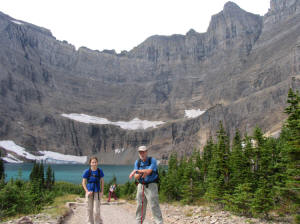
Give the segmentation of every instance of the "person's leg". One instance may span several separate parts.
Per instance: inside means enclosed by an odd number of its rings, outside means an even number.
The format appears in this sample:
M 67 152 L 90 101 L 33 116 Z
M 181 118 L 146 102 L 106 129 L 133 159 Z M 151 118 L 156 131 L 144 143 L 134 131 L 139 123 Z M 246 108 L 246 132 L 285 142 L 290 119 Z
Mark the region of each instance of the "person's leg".
M 116 193 L 114 191 L 113 194 L 114 200 L 117 200 Z
M 109 201 L 110 203 L 111 195 L 111 191 L 109 191 L 108 203 Z
M 87 223 L 90 224 L 94 224 L 93 211 L 94 206 L 92 205 L 94 205 L 93 200 L 93 195 L 89 195 L 89 197 L 86 193 L 87 210 L 87 219 L 88 219 Z
M 94 198 L 95 204 L 95 224 L 103 224 L 103 221 L 101 217 L 100 206 L 101 204 L 100 193 L 96 192 L 95 195 L 95 200 Z
M 141 224 L 141 218 L 143 215 L 143 223 L 146 215 L 147 199 L 143 193 L 143 186 L 142 184 L 138 184 L 137 191 L 137 197 L 136 195 L 137 201 L 136 218 L 136 222 L 137 224 Z M 142 210 L 142 206 L 143 208 L 143 213 Z
M 162 214 L 160 208 L 158 196 L 158 188 L 156 183 L 151 183 L 150 185 L 149 183 L 147 190 L 145 190 L 145 194 L 149 203 L 152 214 L 154 218 L 156 224 L 161 224 L 163 223 Z

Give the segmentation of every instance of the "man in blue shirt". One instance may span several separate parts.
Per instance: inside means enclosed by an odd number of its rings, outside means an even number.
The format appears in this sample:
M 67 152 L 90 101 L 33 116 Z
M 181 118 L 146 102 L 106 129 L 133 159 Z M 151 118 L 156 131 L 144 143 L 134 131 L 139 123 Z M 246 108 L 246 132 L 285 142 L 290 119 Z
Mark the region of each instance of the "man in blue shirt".
M 148 151 L 146 146 L 140 146 L 138 149 L 140 159 L 135 161 L 134 170 L 129 176 L 130 180 L 133 176 L 139 183 L 137 187 L 137 200 L 136 219 L 138 224 L 143 223 L 146 215 L 146 211 L 147 203 L 149 202 L 152 213 L 156 224 L 162 224 L 163 222 L 162 216 L 159 204 L 158 195 L 158 185 L 157 187 L 158 175 L 157 162 L 155 158 L 147 157 Z
M 100 214 L 100 199 L 103 195 L 104 185 L 104 178 L 103 180 L 104 174 L 102 170 L 103 169 L 98 168 L 98 161 L 97 157 L 91 157 L 89 161 L 90 167 L 90 168 L 85 170 L 83 174 L 83 176 L 82 185 L 86 193 L 86 198 L 88 206 L 87 207 L 88 220 L 87 224 L 103 224 L 103 221 Z M 95 223 L 94 220 L 94 216 L 93 212 L 94 208 L 94 203 L 95 205 Z M 101 188 L 100 186 L 101 183 Z

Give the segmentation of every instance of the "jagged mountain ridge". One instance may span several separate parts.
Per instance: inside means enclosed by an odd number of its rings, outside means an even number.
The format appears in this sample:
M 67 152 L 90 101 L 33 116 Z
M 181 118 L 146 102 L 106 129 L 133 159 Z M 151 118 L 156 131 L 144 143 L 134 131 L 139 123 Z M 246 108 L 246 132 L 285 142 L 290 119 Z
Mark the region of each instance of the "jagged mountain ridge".
M 213 16 L 206 33 L 201 33 L 191 30 L 185 35 L 161 36 L 152 36 L 131 51 L 116 54 L 112 51 L 93 51 L 83 47 L 77 50 L 65 41 L 57 41 L 50 31 L 12 18 L 2 13 L 0 15 L 0 84 L 1 88 L 0 97 L 2 103 L 0 107 L 0 139 L 13 139 L 21 145 L 33 151 L 39 149 L 56 151 L 68 154 L 82 155 L 99 154 L 104 163 L 130 163 L 135 157 L 134 147 L 140 144 L 146 144 L 152 147 L 152 153 L 159 158 L 173 150 L 190 152 L 194 147 L 204 143 L 208 136 L 217 129 L 219 120 L 224 120 L 226 126 L 231 135 L 237 127 L 244 131 L 249 131 L 258 123 L 266 131 L 278 126 L 284 118 L 283 110 L 287 93 L 289 87 L 299 88 L 300 53 L 299 46 L 299 0 L 276 1 L 272 0 L 269 12 L 263 17 L 246 12 L 230 1 L 225 4 L 223 11 Z M 60 113 L 83 113 L 104 117 L 114 120 L 127 120 L 137 117 L 150 120 L 164 120 L 169 122 L 161 128 L 143 131 L 126 131 L 114 126 L 106 125 L 88 125 L 61 118 Z M 208 109 L 205 114 L 195 119 L 183 119 L 185 109 L 191 108 Z M 124 153 L 115 155 L 114 148 L 126 148 Z

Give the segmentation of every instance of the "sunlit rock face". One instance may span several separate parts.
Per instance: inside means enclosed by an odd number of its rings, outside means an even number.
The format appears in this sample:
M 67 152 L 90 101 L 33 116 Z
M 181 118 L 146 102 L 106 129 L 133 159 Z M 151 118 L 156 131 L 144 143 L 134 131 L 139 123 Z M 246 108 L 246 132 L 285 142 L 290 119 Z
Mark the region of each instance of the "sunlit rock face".
M 265 131 L 276 132 L 285 117 L 283 110 L 286 105 L 286 97 L 289 88 L 300 89 L 300 17 L 298 0 L 272 0 L 269 11 L 263 16 L 248 13 L 232 2 L 226 3 L 223 10 L 212 17 L 206 33 L 199 33 L 192 29 L 184 35 L 160 36 L 152 36 L 130 51 L 117 54 L 113 51 L 95 51 L 82 47 L 77 50 L 66 41 L 58 41 L 48 30 L 8 16 L 0 12 L 0 140 L 10 139 L 30 152 L 53 151 L 64 154 L 80 156 L 98 155 L 102 163 L 131 163 L 137 156 L 136 147 L 141 144 L 149 146 L 151 154 L 159 159 L 166 158 L 170 152 L 190 153 L 193 149 L 202 147 L 210 135 L 214 135 L 218 127 L 219 121 L 223 121 L 227 130 L 232 136 L 236 129 L 249 132 L 258 124 Z M 83 114 L 87 116 L 107 119 L 107 124 L 80 121 L 61 114 Z M 132 127 L 133 122 L 137 128 L 129 129 L 121 127 Z M 153 122 L 161 122 L 153 127 Z M 144 128 L 146 123 L 151 125 Z

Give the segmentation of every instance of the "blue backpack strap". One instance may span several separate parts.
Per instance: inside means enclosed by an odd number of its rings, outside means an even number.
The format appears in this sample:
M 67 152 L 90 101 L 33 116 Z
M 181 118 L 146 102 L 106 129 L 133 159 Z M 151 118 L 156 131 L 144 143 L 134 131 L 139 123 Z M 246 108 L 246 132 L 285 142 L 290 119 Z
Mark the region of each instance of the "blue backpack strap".
M 99 180 L 101 179 L 101 173 L 99 168 L 97 168 Z
M 89 168 L 87 180 L 88 183 L 91 175 L 91 168 Z
M 139 159 L 138 161 L 137 168 L 138 166 L 138 170 L 139 170 L 141 163 L 141 159 Z
M 148 166 L 150 166 L 152 161 L 152 157 L 148 157 Z M 137 166 L 138 168 L 139 169 L 141 165 L 142 160 L 140 159 L 139 158 Z
M 89 181 L 92 171 L 91 168 L 89 168 L 87 182 Z M 99 168 L 97 168 L 97 171 L 99 180 L 100 182 L 101 177 L 101 173 Z

